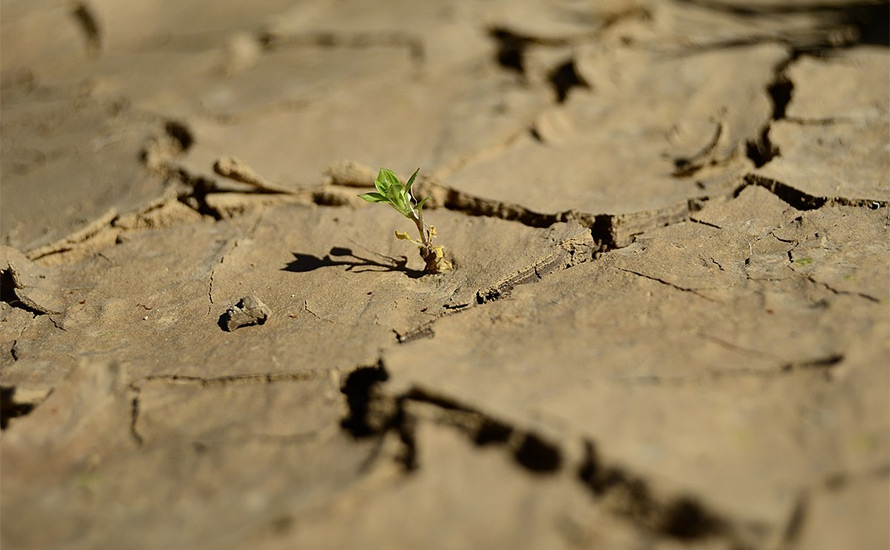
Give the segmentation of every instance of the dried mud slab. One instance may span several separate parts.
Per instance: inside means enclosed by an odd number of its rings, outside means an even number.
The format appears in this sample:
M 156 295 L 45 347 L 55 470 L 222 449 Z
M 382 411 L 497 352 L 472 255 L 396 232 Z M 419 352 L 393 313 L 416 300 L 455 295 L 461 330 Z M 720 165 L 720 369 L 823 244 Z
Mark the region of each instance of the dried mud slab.
M 647 2 L 642 4 L 651 14 L 651 21 L 631 27 L 625 26 L 617 30 L 635 40 L 648 44 L 671 44 L 675 47 L 693 49 L 708 49 L 730 47 L 754 42 L 787 44 L 800 51 L 817 51 L 848 46 L 862 41 L 875 21 L 880 20 L 883 14 L 880 4 L 862 3 L 849 0 L 826 2 L 817 6 L 803 2 L 776 2 L 771 0 L 745 3 L 707 0 L 690 2 Z
M 790 186 L 812 197 L 856 204 L 879 206 L 890 200 L 890 161 L 886 152 L 886 144 L 890 142 L 890 118 L 870 121 L 841 123 L 824 126 L 810 126 L 784 121 L 775 122 L 770 129 L 770 140 L 782 152 L 766 166 L 755 173 L 770 182 L 779 182 Z
M 63 290 L 57 281 L 53 280 L 52 276 L 49 271 L 30 261 L 19 251 L 10 247 L 0 247 L 0 281 L 4 296 L 4 302 L 8 303 L 17 301 L 17 305 L 36 314 L 59 314 L 64 310 Z
M 148 50 L 178 50 L 196 48 L 218 43 L 239 30 L 249 30 L 261 25 L 270 17 L 289 7 L 290 3 L 286 0 L 259 0 L 248 5 L 219 5 L 205 0 L 186 4 L 167 5 L 151 0 L 135 0 L 124 6 L 112 0 L 92 0 L 87 6 L 101 27 L 105 52 L 144 52 Z
M 44 404 L 29 415 L 16 421 L 23 424 L 23 428 L 4 432 L 2 453 L 6 467 L 18 473 L 13 482 L 26 486 L 41 477 L 57 482 L 90 459 L 91 454 L 101 455 L 132 447 L 133 443 L 128 435 L 130 402 L 126 394 L 126 369 L 116 364 L 86 363 L 67 380 L 64 386 L 51 393 Z M 87 434 L 102 434 L 91 439 Z M 38 495 L 31 495 L 34 501 L 40 500 Z
M 233 116 L 235 121 L 195 119 L 190 124 L 196 134 L 196 147 L 178 164 L 191 171 L 202 174 L 215 158 L 238 151 L 238 155 L 272 180 L 293 187 L 315 185 L 323 168 L 346 157 L 377 168 L 381 158 L 389 158 L 388 165 L 399 172 L 410 173 L 419 166 L 429 170 L 462 162 L 480 149 L 498 149 L 530 125 L 536 113 L 546 102 L 546 94 L 520 89 L 511 77 L 489 69 L 482 71 L 472 81 L 455 80 L 451 74 L 436 73 L 415 75 L 408 56 L 399 48 L 371 46 L 355 52 L 349 49 L 326 54 L 339 71 L 355 78 L 354 82 L 344 84 L 342 76 L 326 87 L 321 79 L 311 79 L 320 89 L 289 98 L 301 90 L 282 81 L 282 88 L 264 86 L 260 95 L 278 94 L 261 103 L 265 107 Z M 237 97 L 254 97 L 260 65 L 229 86 L 243 86 L 243 90 L 227 94 L 224 100 L 243 109 L 249 106 Z M 271 58 L 278 63 L 270 71 L 289 72 L 293 63 Z M 302 60 L 308 58 L 304 48 L 298 48 L 293 55 Z M 281 143 L 288 143 L 288 154 L 283 156 L 277 152 Z M 369 78 L 373 74 L 388 74 L 385 81 Z
M 481 547 L 494 548 L 575 548 L 592 545 L 619 548 L 641 543 L 648 538 L 634 531 L 632 524 L 616 519 L 593 503 L 584 489 L 569 479 L 529 476 L 508 457 L 493 448 L 477 447 L 460 433 L 434 422 L 418 425 L 415 437 L 423 467 L 407 477 L 395 468 L 376 470 L 362 489 L 342 505 L 296 522 L 288 529 L 251 540 L 250 546 L 266 550 L 326 546 L 342 548 L 389 546 L 408 548 L 428 545 L 430 533 L 436 533 L 435 546 L 441 548 Z M 442 525 L 463 527 L 442 529 Z M 349 529 L 339 528 L 344 524 L 350 525 Z
M 869 48 L 855 48 L 823 59 L 802 58 L 787 70 L 794 88 L 786 112 L 787 120 L 778 120 L 769 129 L 769 140 L 779 153 L 767 165 L 756 171 L 757 175 L 788 185 L 812 197 L 873 206 L 884 204 L 890 199 L 890 156 L 886 153 L 890 139 L 890 68 L 886 51 Z
M 550 140 L 551 130 L 539 130 L 539 139 L 524 137 L 498 156 L 472 164 L 454 173 L 448 181 L 455 188 L 491 199 L 517 202 L 537 212 L 558 212 L 572 209 L 594 213 L 621 213 L 662 208 L 684 201 L 741 173 L 747 166 L 746 143 L 757 139 L 762 127 L 769 121 L 773 109 L 764 91 L 774 78 L 774 68 L 788 56 L 785 49 L 774 44 L 680 55 L 622 47 L 585 47 L 576 56 L 576 69 L 593 91 L 571 95 L 561 108 L 567 134 Z
M 339 494 L 356 483 L 373 447 L 355 442 L 336 428 L 342 405 L 335 379 L 329 377 L 275 380 L 262 378 L 206 384 L 195 380 L 157 379 L 133 384 L 121 369 L 85 363 L 65 386 L 55 391 L 37 411 L 22 419 L 4 435 L 2 457 L 6 470 L 17 475 L 4 478 L 3 514 L 17 520 L 3 527 L 4 546 L 20 547 L 89 548 L 115 546 L 156 549 L 157 545 L 231 547 L 250 534 L 276 530 L 291 523 L 291 514 L 312 512 L 336 502 Z M 184 530 L 169 523 L 170 513 L 196 521 L 197 528 Z M 133 537 L 134 521 L 152 533 Z M 55 519 L 52 530 L 44 528 L 47 516 Z M 157 502 L 166 502 L 164 514 L 157 514 Z M 116 510 L 105 509 L 106 502 L 121 503 Z M 313 412 L 308 416 L 303 407 L 309 405 Z
M 461 269 L 447 276 L 419 277 L 422 260 L 391 235 L 399 220 L 370 208 L 351 210 L 285 206 L 231 220 L 181 225 L 156 231 L 135 232 L 100 256 L 52 268 L 84 282 L 58 326 L 30 324 L 15 340 L 22 353 L 3 367 L 4 382 L 27 389 L 34 381 L 29 377 L 49 363 L 78 374 L 77 360 L 97 362 L 110 357 L 127 365 L 129 385 L 116 395 L 125 403 L 117 415 L 131 419 L 125 434 L 139 451 L 99 452 L 93 461 L 62 477 L 67 481 L 45 491 L 46 497 L 32 500 L 33 486 L 10 485 L 3 503 L 21 526 L 3 535 L 10 541 L 28 541 L 28 526 L 47 514 L 66 524 L 89 525 L 84 539 L 64 528 L 43 534 L 47 545 L 69 540 L 71 548 L 123 543 L 130 537 L 129 518 L 147 515 L 152 502 L 176 500 L 186 511 L 196 499 L 210 499 L 216 504 L 202 505 L 205 528 L 186 537 L 161 527 L 162 518 L 146 519 L 156 533 L 145 545 L 165 541 L 223 543 L 265 530 L 268 523 L 288 525 L 290 516 L 321 508 L 356 477 L 372 446 L 354 443 L 337 421 L 346 416 L 337 373 L 359 363 L 374 364 L 381 348 L 397 345 L 395 331 L 405 331 L 475 302 L 477 293 L 523 274 L 526 281 L 538 265 L 551 269 L 568 261 L 564 242 L 590 242 L 587 231 L 564 223 L 551 229 L 534 229 L 500 221 L 438 211 L 433 217 Z M 101 528 L 88 508 L 67 506 L 83 490 L 98 502 L 122 498 L 129 503 L 136 485 L 104 482 L 138 470 L 163 478 L 123 516 L 103 516 Z M 264 326 L 225 333 L 215 323 L 226 302 L 250 289 L 261 295 L 278 314 Z M 9 434 L 28 429 L 49 429 L 42 414 L 11 422 Z M 229 503 L 250 486 L 260 501 L 242 500 L 249 509 L 233 509 Z M 54 384 L 76 394 L 80 390 L 58 370 Z M 277 469 L 273 488 L 255 479 Z M 231 518 L 232 529 L 218 529 L 220 518 Z M 221 475 L 230 480 L 223 487 L 212 481 Z M 412 253 L 410 260 L 394 257 L 402 251 Z M 123 261 L 135 255 L 143 258 L 139 264 Z M 40 410 L 56 410 L 51 399 Z M 174 461 L 180 464 L 172 476 L 169 469 Z M 101 434 L 102 441 L 121 429 Z M 520 241 L 522 256 L 512 250 Z M 377 253 L 364 248 L 383 245 Z M 35 461 L 34 469 L 51 466 Z
M 0 28 L 0 46 L 3 50 L 17 54 L 4 56 L 2 67 L 5 89 L 9 84 L 10 79 L 27 81 L 33 79 L 33 66 L 64 66 L 68 63 L 80 61 L 87 57 L 87 43 L 70 6 L 62 5 L 52 0 L 40 0 L 33 2 L 18 0 L 4 1 L 4 16 Z M 45 31 L 53 28 L 53 32 Z
M 880 530 L 881 523 L 890 513 L 890 499 L 886 497 L 885 485 L 873 482 L 874 478 L 886 477 L 886 472 L 878 470 L 859 477 L 849 477 L 841 475 L 830 478 L 821 488 L 816 489 L 807 505 L 806 512 L 808 520 L 806 529 L 801 533 L 800 542 L 801 547 L 826 550 L 850 544 L 879 548 L 886 539 L 886 534 Z M 868 525 L 865 529 L 852 527 L 857 524 Z
M 480 149 L 498 148 L 524 130 L 548 99 L 545 89 L 527 89 L 512 76 L 479 60 L 488 58 L 492 42 L 484 28 L 472 28 L 478 23 L 475 12 L 453 9 L 458 25 L 451 25 L 441 10 L 412 6 L 417 25 L 433 32 L 413 33 L 394 23 L 409 4 L 372 7 L 357 3 L 333 7 L 307 5 L 260 17 L 267 4 L 242 21 L 246 26 L 226 37 L 217 30 L 179 36 L 172 44 L 141 44 L 139 65 L 128 62 L 135 45 L 113 43 L 95 63 L 53 73 L 52 82 L 60 84 L 88 76 L 92 95 L 100 97 L 127 97 L 149 111 L 160 112 L 188 127 L 195 136 L 195 148 L 173 165 L 203 176 L 213 159 L 235 152 L 272 180 L 294 188 L 313 185 L 322 167 L 348 157 L 376 166 L 383 157 L 393 169 L 412 171 L 418 164 L 430 169 L 462 162 Z M 192 10 L 186 6 L 164 15 L 144 4 L 133 10 L 174 30 L 179 25 L 173 14 Z M 123 11 L 103 4 L 96 12 L 114 12 Z M 454 74 L 473 73 L 470 79 L 454 78 Z M 279 148 L 287 142 L 288 153 L 282 155 Z M 259 17 L 265 24 L 247 25 Z
M 890 83 L 890 67 L 887 63 L 887 53 L 885 48 L 861 46 L 837 51 L 821 57 L 804 56 L 788 67 L 787 76 L 793 85 L 792 98 L 786 110 L 786 117 L 812 123 L 851 120 L 874 119 L 886 118 L 890 113 L 890 98 L 887 93 Z
M 421 277 L 423 263 L 414 247 L 394 238 L 394 229 L 405 229 L 395 216 L 385 216 L 371 207 L 343 210 L 287 205 L 217 223 L 199 222 L 149 232 L 133 231 L 121 234 L 120 243 L 80 262 L 57 267 L 72 287 L 67 312 L 53 324 L 32 324 L 15 337 L 20 353 L 3 373 L 12 384 L 39 364 L 74 365 L 83 352 L 95 358 L 106 357 L 129 363 L 135 377 L 171 373 L 209 378 L 261 372 L 291 372 L 375 363 L 379 346 L 450 311 L 476 303 L 477 295 L 510 281 L 536 279 L 535 269 L 555 269 L 571 261 L 572 246 L 592 243 L 588 232 L 575 224 L 560 224 L 548 229 L 536 229 L 506 222 L 439 211 L 432 215 L 446 250 L 460 268 L 451 275 Z M 266 325 L 225 333 L 216 323 L 227 306 L 246 294 L 260 295 L 276 315 Z M 513 252 L 521 242 L 522 256 Z M 127 260 L 139 256 L 138 264 Z
M 618 468 L 627 476 L 645 479 L 647 495 L 641 502 L 665 510 L 682 498 L 691 498 L 707 517 L 721 518 L 708 535 L 759 547 L 782 534 L 802 495 L 839 471 L 884 480 L 874 472 L 889 461 L 886 343 L 890 333 L 886 317 L 887 289 L 879 282 L 888 272 L 886 214 L 827 209 L 801 214 L 762 189 L 751 188 L 729 203 L 699 213 L 713 222 L 680 225 L 644 234 L 635 245 L 603 255 L 600 259 L 553 275 L 534 287 L 517 288 L 508 299 L 435 324 L 435 338 L 402 346 L 383 354 L 389 379 L 381 387 L 383 394 L 449 409 L 470 410 L 515 429 L 531 430 L 553 446 L 569 471 L 583 466 L 576 449 L 585 439 L 598 448 L 601 468 Z M 871 263 L 853 263 L 836 251 L 831 233 L 879 232 Z M 818 280 L 809 270 L 817 262 L 830 272 L 843 271 L 861 281 L 842 291 Z M 616 506 L 645 526 L 652 520 L 646 513 Z M 819 258 L 802 262 L 797 249 L 807 249 Z M 870 414 L 853 403 L 859 399 L 869 403 Z M 747 212 L 758 211 L 762 217 L 752 224 Z M 846 435 L 839 425 L 849 425 L 857 435 Z
M 3 201 L 0 213 L 0 233 L 5 244 L 27 251 L 51 243 L 88 226 L 95 220 L 137 209 L 163 193 L 163 179 L 146 171 L 140 159 L 140 153 L 146 141 L 162 126 L 156 118 L 142 116 L 120 103 L 94 100 L 71 91 L 38 87 L 31 89 L 4 90 L 2 132 Z

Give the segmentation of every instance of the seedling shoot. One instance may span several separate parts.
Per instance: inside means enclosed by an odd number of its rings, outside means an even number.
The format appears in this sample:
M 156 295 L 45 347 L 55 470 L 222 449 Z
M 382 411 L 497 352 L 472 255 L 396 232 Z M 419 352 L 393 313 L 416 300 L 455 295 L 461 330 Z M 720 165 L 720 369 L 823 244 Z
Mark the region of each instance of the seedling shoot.
M 419 201 L 416 200 L 411 190 L 417 176 L 419 168 L 412 174 L 407 183 L 403 184 L 392 170 L 385 168 L 381 168 L 374 184 L 377 191 L 359 195 L 360 198 L 373 203 L 386 203 L 402 215 L 414 223 L 420 236 L 420 240 L 412 239 L 407 232 L 396 231 L 395 236 L 401 240 L 408 240 L 419 246 L 420 254 L 426 264 L 425 272 L 432 274 L 447 272 L 453 269 L 452 263 L 445 259 L 443 246 L 433 246 L 432 241 L 437 235 L 434 226 L 426 227 L 423 221 L 422 207 L 431 197 L 426 197 Z

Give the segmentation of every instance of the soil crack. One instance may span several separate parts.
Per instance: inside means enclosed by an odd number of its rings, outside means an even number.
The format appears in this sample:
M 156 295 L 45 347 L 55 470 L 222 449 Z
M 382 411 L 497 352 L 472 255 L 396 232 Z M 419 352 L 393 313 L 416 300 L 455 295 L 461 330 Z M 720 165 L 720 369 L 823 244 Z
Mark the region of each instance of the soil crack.
M 782 182 L 771 178 L 749 173 L 744 176 L 743 183 L 733 193 L 733 197 L 737 197 L 743 189 L 749 186 L 759 186 L 769 191 L 783 201 L 798 210 L 815 210 L 825 206 L 843 206 L 864 207 L 874 210 L 890 206 L 890 201 L 869 199 L 851 199 L 843 197 L 824 197 L 814 196 Z
M 737 548 L 758 547 L 769 529 L 727 517 L 693 496 L 661 490 L 646 479 L 620 465 L 603 461 L 593 440 L 582 438 L 578 441 L 584 451 L 582 460 L 573 462 L 564 450 L 565 445 L 572 444 L 494 417 L 472 406 L 426 388 L 415 386 L 396 396 L 385 393 L 385 385 L 390 377 L 381 359 L 375 366 L 356 368 L 340 389 L 347 399 L 348 412 L 340 426 L 356 438 L 377 437 L 382 443 L 387 438 L 398 443 L 400 449 L 394 457 L 408 475 L 422 467 L 422 449 L 418 449 L 415 432 L 420 422 L 428 422 L 449 426 L 465 436 L 473 446 L 497 448 L 510 455 L 519 467 L 544 482 L 551 476 L 569 475 L 584 486 L 611 513 L 625 517 L 640 527 L 661 536 L 683 541 L 720 538 Z
M 764 124 L 758 137 L 747 141 L 746 145 L 747 155 L 756 168 L 760 168 L 781 154 L 779 148 L 772 144 L 769 134 L 772 122 L 785 119 L 787 107 L 792 98 L 794 86 L 787 74 L 788 67 L 797 59 L 797 53 L 792 53 L 789 57 L 777 65 L 774 70 L 774 80 L 765 88 L 772 106 L 771 118 Z
M 102 46 L 102 31 L 97 19 L 90 6 L 86 3 L 76 3 L 72 12 L 72 15 L 83 33 L 87 47 L 88 52 L 91 57 L 97 57 L 101 54 Z
M 257 35 L 259 42 L 267 50 L 295 47 L 320 47 L 327 48 L 336 47 L 340 48 L 361 49 L 371 47 L 388 47 L 405 49 L 412 63 L 419 70 L 424 64 L 426 56 L 426 49 L 422 37 L 413 33 L 382 31 L 362 31 L 356 32 L 334 31 L 322 31 L 289 35 L 270 30 Z
M 620 267 L 615 267 L 615 269 L 636 275 L 665 285 L 683 292 L 691 293 L 701 298 L 711 302 L 719 302 L 697 291 L 697 290 L 680 286 L 660 278 L 652 276 L 636 271 Z
M 147 376 L 135 381 L 130 384 L 131 389 L 140 390 L 143 384 L 157 381 L 175 384 L 195 384 L 205 388 L 242 384 L 267 384 L 274 383 L 312 380 L 328 376 L 334 371 L 327 369 L 313 369 L 299 372 L 281 372 L 238 374 L 215 377 L 205 377 L 172 373 L 152 375 Z
M 137 426 L 139 418 L 140 406 L 139 396 L 140 389 L 131 385 L 134 390 L 134 394 L 131 400 L 131 412 L 130 433 L 131 437 L 137 446 L 141 447 L 144 443 L 144 439 L 138 430 Z
M 213 289 L 216 271 L 219 266 L 224 263 L 226 256 L 238 246 L 239 239 L 235 238 L 236 239 L 225 240 L 218 248 L 214 255 L 219 255 L 219 260 L 214 265 L 210 272 L 208 284 L 208 298 L 211 306 L 208 306 L 208 314 L 210 311 L 210 307 L 214 304 Z
M 424 338 L 434 337 L 433 327 L 438 320 L 446 316 L 455 314 L 507 297 L 515 287 L 540 281 L 549 275 L 593 260 L 595 251 L 603 250 L 593 239 L 573 237 L 557 243 L 555 251 L 508 278 L 487 288 L 477 290 L 471 302 L 451 303 L 443 304 L 444 312 L 434 319 L 403 333 L 395 332 L 397 342 L 401 344 Z
M 837 289 L 830 285 L 813 277 L 810 273 L 806 277 L 810 282 L 823 287 L 835 295 L 844 295 L 862 298 L 874 303 L 880 303 L 880 299 L 865 293 L 852 291 L 846 291 Z

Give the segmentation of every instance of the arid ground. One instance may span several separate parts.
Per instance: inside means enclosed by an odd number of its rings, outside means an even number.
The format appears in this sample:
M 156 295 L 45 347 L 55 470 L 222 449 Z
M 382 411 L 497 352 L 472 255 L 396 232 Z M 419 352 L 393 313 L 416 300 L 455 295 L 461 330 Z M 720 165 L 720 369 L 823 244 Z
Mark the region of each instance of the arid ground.
M 2 82 L 0 375 L 2 379 L 2 548 L 15 549 L 815 549 L 886 549 L 890 544 L 890 17 L 887 2 L 739 0 L 365 1 L 1 0 Z M 406 178 L 420 166 L 416 196 L 432 196 L 424 211 L 455 270 L 425 275 L 417 247 L 392 235 L 415 228 L 390 208 L 361 201 L 381 166 Z M 250 295 L 271 311 L 265 323 L 235 328 L 225 311 Z

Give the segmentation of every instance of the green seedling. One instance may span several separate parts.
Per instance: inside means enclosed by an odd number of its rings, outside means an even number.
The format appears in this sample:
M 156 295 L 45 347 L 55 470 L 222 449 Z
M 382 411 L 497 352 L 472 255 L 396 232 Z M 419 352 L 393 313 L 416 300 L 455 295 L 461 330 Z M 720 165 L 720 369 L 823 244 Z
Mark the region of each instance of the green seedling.
M 445 258 L 443 246 L 432 246 L 432 241 L 437 235 L 434 226 L 426 227 L 423 222 L 422 207 L 431 197 L 426 197 L 419 201 L 414 198 L 411 189 L 419 171 L 419 167 L 411 176 L 406 184 L 402 183 L 394 172 L 386 168 L 381 168 L 377 177 L 373 183 L 378 191 L 359 195 L 360 198 L 373 203 L 386 203 L 402 215 L 414 223 L 420 235 L 420 240 L 412 239 L 407 232 L 396 231 L 395 236 L 401 240 L 409 240 L 418 246 L 422 257 L 426 265 L 425 272 L 434 274 L 453 270 L 453 265 Z

